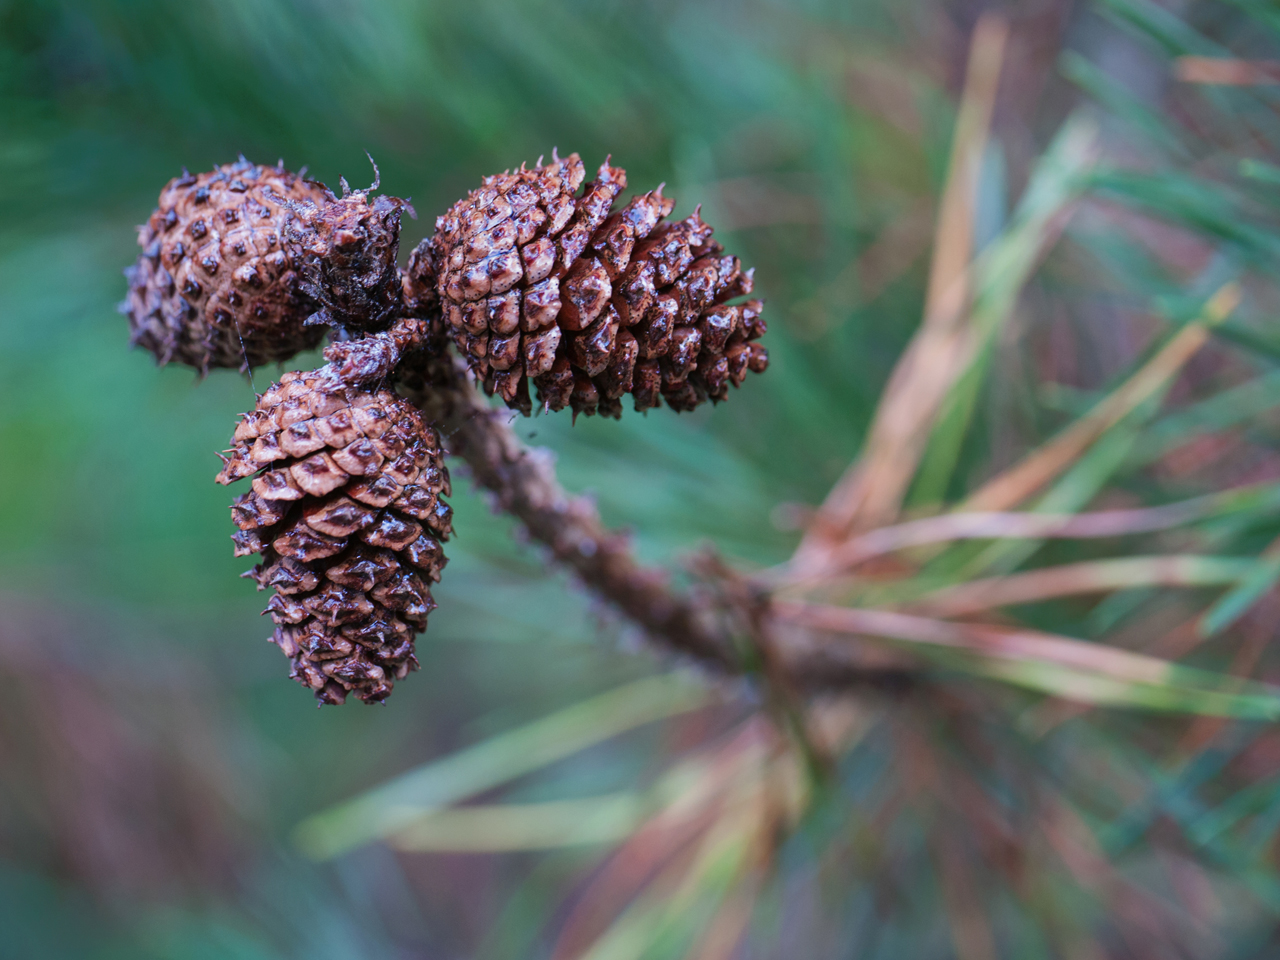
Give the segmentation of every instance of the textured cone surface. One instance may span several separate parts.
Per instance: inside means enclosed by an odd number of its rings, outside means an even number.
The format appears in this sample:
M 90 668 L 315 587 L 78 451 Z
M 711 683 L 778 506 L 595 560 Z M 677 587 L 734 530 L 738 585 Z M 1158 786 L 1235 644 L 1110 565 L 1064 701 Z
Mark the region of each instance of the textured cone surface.
M 157 208 L 138 233 L 143 256 L 126 273 L 131 288 L 120 308 L 129 318 L 133 342 L 152 352 L 161 364 L 176 360 L 205 372 L 210 367 L 244 368 L 287 359 L 318 344 L 324 330 L 304 327 L 305 318 L 315 309 L 302 290 L 294 256 L 286 248 L 286 232 L 294 215 L 289 205 L 302 202 L 327 202 L 331 194 L 321 185 L 279 168 L 257 166 L 242 159 L 211 172 L 175 178 L 162 191 Z
M 726 301 L 751 293 L 753 271 L 743 271 L 737 257 L 727 256 L 697 212 L 681 222 L 666 222 L 675 204 L 658 190 L 636 196 L 615 212 L 612 206 L 626 184 L 625 170 L 604 164 L 579 195 L 585 172 L 577 154 L 546 165 L 493 176 L 437 220 L 435 235 L 416 249 L 406 272 L 405 289 L 412 303 L 431 303 L 427 289 L 433 282 L 450 335 L 490 391 L 499 393 L 510 407 L 530 412 L 529 380 L 535 385 L 539 401 L 555 411 L 569 405 L 577 413 L 619 416 L 623 396 L 631 394 L 637 411 L 659 406 L 664 399 L 675 410 L 691 410 L 703 402 L 725 400 L 729 385 L 740 385 L 748 371 L 763 372 L 769 359 L 757 340 L 765 331 L 758 300 L 732 305 Z
M 339 379 L 354 384 L 386 379 L 390 377 L 406 353 L 432 341 L 439 340 L 438 321 L 406 315 L 400 317 L 385 331 L 336 342 L 325 348 L 324 356 Z
M 407 265 L 401 274 L 403 304 L 405 312 L 411 316 L 423 318 L 435 318 L 440 316 L 440 300 L 435 258 L 435 247 L 431 238 L 427 238 L 411 251 Z
M 313 690 L 322 703 L 342 703 L 350 693 L 367 702 L 381 702 L 395 683 L 417 667 L 413 643 L 435 605 L 429 591 L 446 563 L 441 544 L 451 533 L 451 510 L 442 498 L 451 492 L 437 433 L 412 404 L 388 390 L 364 390 L 344 383 L 323 367 L 321 371 L 287 374 L 260 397 L 255 410 L 242 416 L 218 481 L 225 484 L 253 476 L 252 489 L 236 498 L 232 507 L 237 557 L 260 552 L 263 560 L 249 574 L 261 588 L 276 589 L 267 610 L 276 625 L 272 639 L 293 661 L 293 677 Z
M 410 209 L 405 201 L 387 196 L 371 197 L 376 184 L 367 190 L 350 191 L 343 181 L 344 195 L 340 200 L 329 193 L 323 202 L 307 202 L 292 206 L 297 216 L 290 226 L 288 242 L 300 262 L 303 289 L 321 306 L 314 321 L 362 331 L 384 330 L 403 310 L 401 278 L 397 265 L 401 210 Z

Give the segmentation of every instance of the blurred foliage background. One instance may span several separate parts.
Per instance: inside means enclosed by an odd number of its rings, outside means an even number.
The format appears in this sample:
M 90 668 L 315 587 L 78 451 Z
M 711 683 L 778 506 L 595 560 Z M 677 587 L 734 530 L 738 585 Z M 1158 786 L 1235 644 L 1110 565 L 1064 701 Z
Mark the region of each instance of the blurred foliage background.
M 1280 227 L 1276 67 L 1280 19 L 1268 2 L 881 0 L 478 0 L 465 4 L 400 0 L 0 0 L 0 773 L 0 958 L 578 957 L 608 923 L 584 913 L 608 845 L 472 853 L 369 844 L 318 863 L 295 843 L 298 822 L 399 774 L 671 666 L 524 545 L 459 475 L 453 496 L 458 534 L 416 673 L 385 707 L 312 710 L 309 692 L 291 682 L 229 543 L 228 495 L 212 483 L 219 451 L 252 394 L 242 377 L 155 368 L 114 313 L 141 224 L 167 178 L 236 158 L 303 166 L 326 183 L 370 181 L 369 151 L 389 193 L 412 198 L 420 219 L 406 223 L 403 251 L 483 175 L 559 150 L 626 166 L 633 189 L 665 181 L 683 217 L 696 203 L 766 296 L 772 368 L 719 408 L 601 422 L 548 415 L 515 424 L 521 436 L 556 452 L 562 482 L 595 495 L 607 523 L 632 528 L 640 555 L 670 564 L 705 540 L 750 569 L 784 562 L 804 520 L 860 449 L 892 366 L 919 325 L 971 34 L 983 10 L 1002 12 L 1011 28 L 971 225 L 977 251 L 1001 236 L 1052 136 L 1077 107 L 1100 126 L 1101 160 L 1071 221 L 999 330 L 971 422 L 911 496 L 916 507 L 961 496 L 1104 396 L 1231 280 L 1245 290 L 1242 305 L 1112 452 L 1104 483 L 1062 509 L 1159 503 L 1280 477 L 1275 280 Z M 626 927 L 593 956 L 1065 957 L 1264 957 L 1277 948 L 1280 743 L 1263 723 L 1148 721 L 1129 711 L 1076 711 L 1020 693 L 1013 712 L 1065 737 L 1030 736 L 1000 762 L 970 759 L 965 698 L 1004 697 L 971 680 L 904 713 L 881 716 L 760 882 L 737 934 L 715 900 L 674 924 Z M 752 743 L 753 691 L 721 683 L 717 705 L 630 730 L 549 764 L 510 795 L 529 802 L 626 793 L 713 742 Z M 1245 586 L 1215 623 L 1241 627 L 1218 645 L 1174 640 L 1153 653 L 1266 680 L 1277 605 L 1274 498 L 1220 521 L 1205 537 L 1239 564 L 1200 587 Z M 918 732 L 953 738 L 940 752 L 1012 811 L 996 853 L 943 806 L 891 824 L 912 795 L 885 788 Z M 1199 612 L 1149 582 L 1099 601 L 1052 601 L 1023 617 L 1041 629 L 1082 637 L 1172 629 Z M 1050 853 L 1018 811 L 1026 767 L 1048 772 L 1040 786 L 1081 812 Z M 1250 75 L 1206 85 L 1202 59 L 1262 62 Z M 1041 883 L 1032 863 L 1056 854 L 1075 884 Z M 1172 913 L 1194 928 L 1176 947 L 1154 934 Z M 1036 563 L 1089 559 L 1055 546 Z M 908 852 L 884 860 L 871 836 Z M 662 896 L 702 902 L 678 883 Z

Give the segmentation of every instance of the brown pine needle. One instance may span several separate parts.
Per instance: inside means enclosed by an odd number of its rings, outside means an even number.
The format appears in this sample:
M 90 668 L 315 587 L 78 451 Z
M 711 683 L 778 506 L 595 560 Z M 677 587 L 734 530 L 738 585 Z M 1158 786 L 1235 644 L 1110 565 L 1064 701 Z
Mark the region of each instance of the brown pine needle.
M 825 550 L 831 541 L 840 541 L 851 528 L 870 525 L 892 518 L 914 472 L 938 409 L 949 387 L 964 365 L 957 362 L 956 338 L 969 300 L 969 266 L 972 256 L 973 222 L 983 154 L 986 147 L 1009 26 L 1000 18 L 989 14 L 980 20 L 972 38 L 968 70 L 955 130 L 948 174 L 940 206 L 923 323 L 885 388 L 864 452 L 833 488 L 796 555 L 800 557 Z
M 1236 583 L 1256 565 L 1251 559 L 1189 555 L 1141 556 L 1075 563 L 972 581 L 931 593 L 909 604 L 913 611 L 936 616 L 962 616 L 1003 606 L 1029 603 L 1068 596 L 1152 586 L 1183 587 L 1219 586 Z
M 761 878 L 755 873 L 747 872 L 716 912 L 692 950 L 687 955 L 687 960 L 732 960 L 749 928 L 756 903 L 762 888 Z
M 783 601 L 774 604 L 777 618 L 814 630 L 843 635 L 858 643 L 882 642 L 911 652 L 929 662 L 1076 702 L 1272 721 L 1280 717 L 1280 697 L 1273 687 L 1201 671 L 1107 645 L 1033 630 L 978 623 L 962 623 L 889 611 Z
M 1226 319 L 1239 303 L 1241 294 L 1238 283 L 1231 282 L 1219 289 L 1208 302 L 1197 320 L 1188 324 L 1126 381 L 1084 416 L 1015 466 L 987 483 L 957 508 L 966 511 L 1007 510 L 1023 502 L 1065 471 L 1103 434 L 1172 380 L 1209 339 L 1212 329 Z
M 1175 77 L 1184 82 L 1211 85 L 1247 86 L 1280 84 L 1280 60 L 1255 61 L 1232 58 L 1223 58 L 1187 55 L 1178 57 L 1175 62 Z
M 732 738 L 689 762 L 703 766 L 696 783 L 679 802 L 656 813 L 616 850 L 594 878 L 589 889 L 573 907 L 561 927 L 552 955 L 552 960 L 567 960 L 584 952 L 653 880 L 691 850 L 721 815 L 724 799 L 745 770 L 759 764 L 777 736 L 767 719 L 759 715 L 746 721 Z
M 819 569 L 795 568 L 794 562 L 761 577 L 775 589 L 813 586 L 845 574 L 861 563 L 909 548 L 967 539 L 1072 539 L 1104 538 L 1166 530 L 1210 516 L 1238 497 L 1265 490 L 1271 484 L 1256 484 L 1160 506 L 1069 514 L 1010 512 L 957 512 L 875 529 L 845 543 L 829 555 L 825 566 Z
M 891 611 L 850 608 L 788 601 L 775 604 L 776 613 L 782 619 L 833 632 L 904 640 L 913 643 L 952 648 L 994 657 L 1034 661 L 1039 663 L 1100 672 L 1124 681 L 1161 682 L 1170 663 L 1104 645 L 1030 630 L 1016 629 L 986 624 L 958 623 Z

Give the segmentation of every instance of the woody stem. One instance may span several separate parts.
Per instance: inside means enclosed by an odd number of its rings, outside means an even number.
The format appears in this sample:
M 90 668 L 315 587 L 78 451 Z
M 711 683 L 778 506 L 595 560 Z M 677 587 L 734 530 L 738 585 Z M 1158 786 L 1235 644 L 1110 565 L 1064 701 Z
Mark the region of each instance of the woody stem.
M 467 463 L 476 484 L 493 495 L 499 508 L 522 522 L 530 537 L 548 547 L 556 562 L 573 571 L 586 587 L 642 628 L 659 645 L 686 655 L 719 672 L 737 674 L 747 669 L 740 642 L 727 618 L 689 592 L 674 588 L 664 570 L 641 565 L 632 553 L 625 535 L 604 526 L 591 500 L 570 494 L 558 483 L 550 455 L 544 450 L 527 447 L 507 424 L 510 412 L 492 408 L 473 386 L 461 362 L 442 354 L 426 360 L 423 380 L 406 390 L 443 434 L 449 452 Z M 811 690 L 881 679 L 895 670 L 867 664 L 854 646 L 844 650 L 808 633 L 776 629 L 775 662 L 799 688 Z

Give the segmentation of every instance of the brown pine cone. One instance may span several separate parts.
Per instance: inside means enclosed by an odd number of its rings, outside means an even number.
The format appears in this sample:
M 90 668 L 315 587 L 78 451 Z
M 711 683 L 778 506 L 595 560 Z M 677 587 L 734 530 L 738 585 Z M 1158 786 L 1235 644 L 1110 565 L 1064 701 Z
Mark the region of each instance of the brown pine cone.
M 664 222 L 675 205 L 660 189 L 636 196 L 615 213 L 610 210 L 626 184 L 625 170 L 604 164 L 579 197 L 585 170 L 575 154 L 543 166 L 494 176 L 437 220 L 435 235 L 416 249 L 406 277 L 406 290 L 422 291 L 433 278 L 449 332 L 479 378 L 512 407 L 529 413 L 528 380 L 534 380 L 539 401 L 555 411 L 569 405 L 578 413 L 620 416 L 622 396 L 631 393 L 637 411 L 659 406 L 663 398 L 675 410 L 691 410 L 705 400 L 725 400 L 729 384 L 740 385 L 748 370 L 762 372 L 767 365 L 767 351 L 755 342 L 765 331 L 758 300 L 730 306 L 725 301 L 751 293 L 754 271 L 743 272 L 737 258 L 725 254 L 697 213 L 678 223 Z
M 390 694 L 394 682 L 418 667 L 413 642 L 434 606 L 428 584 L 438 581 L 446 561 L 440 543 L 451 534 L 451 509 L 441 498 L 451 492 L 438 436 L 412 404 L 388 390 L 368 391 L 344 383 L 327 367 L 315 372 L 286 374 L 260 397 L 255 410 L 242 416 L 217 481 L 226 484 L 254 475 L 252 490 L 236 498 L 232 507 L 237 557 L 261 552 L 263 560 L 247 576 L 277 591 L 266 610 L 277 624 L 272 639 L 293 661 L 292 677 L 314 690 L 321 703 L 342 703 L 350 692 L 365 702 L 380 702 Z
M 151 351 L 162 365 L 174 360 L 206 372 L 211 367 L 247 368 L 287 359 L 318 344 L 324 330 L 303 325 L 315 308 L 300 288 L 294 255 L 285 246 L 286 230 L 294 216 L 290 203 L 326 203 L 332 195 L 321 185 L 279 167 L 260 167 L 242 159 L 199 176 L 186 173 L 170 182 L 161 193 L 158 207 L 138 233 L 143 253 L 135 266 L 125 271 L 131 289 L 119 309 L 129 317 L 133 343 Z
M 288 232 L 288 242 L 299 258 L 302 289 L 321 306 L 312 321 L 365 332 L 384 330 L 403 310 L 401 279 L 397 266 L 401 210 L 413 210 L 406 201 L 384 195 L 370 199 L 378 186 L 375 167 L 375 182 L 366 190 L 351 191 L 345 179 L 341 181 L 343 192 L 341 200 L 328 192 L 325 201 L 311 201 L 290 205 L 297 215 Z

